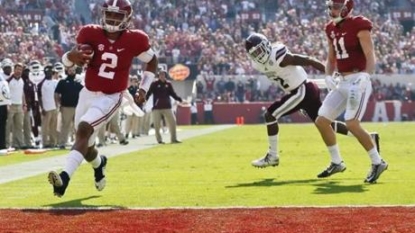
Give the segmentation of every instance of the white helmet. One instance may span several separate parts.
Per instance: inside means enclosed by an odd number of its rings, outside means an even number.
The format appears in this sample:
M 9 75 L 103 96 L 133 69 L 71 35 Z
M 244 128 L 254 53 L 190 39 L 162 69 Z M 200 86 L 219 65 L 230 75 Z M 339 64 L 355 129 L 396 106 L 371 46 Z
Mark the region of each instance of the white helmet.
M 1 68 L 10 67 L 12 68 L 13 67 L 13 63 L 11 59 L 9 58 L 5 58 L 1 63 Z
M 37 60 L 33 60 L 35 61 L 31 61 L 29 64 L 30 73 L 40 73 L 43 69 L 41 63 Z
M 60 62 L 56 62 L 53 66 L 54 71 L 59 73 L 63 73 L 65 69 L 64 65 Z
M 258 33 L 252 33 L 247 37 L 245 41 L 245 45 L 246 51 L 251 59 L 259 63 L 264 64 L 269 60 L 271 53 L 272 47 L 270 42 L 265 36 L 265 35 Z

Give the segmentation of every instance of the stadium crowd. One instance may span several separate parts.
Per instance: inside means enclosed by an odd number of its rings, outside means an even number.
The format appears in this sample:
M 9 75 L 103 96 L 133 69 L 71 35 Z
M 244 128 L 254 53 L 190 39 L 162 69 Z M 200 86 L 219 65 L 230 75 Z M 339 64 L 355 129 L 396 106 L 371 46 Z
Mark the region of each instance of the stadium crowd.
M 246 55 L 243 41 L 251 31 L 257 31 L 266 35 L 270 40 L 283 42 L 294 53 L 308 54 L 324 61 L 327 54 L 323 29 L 327 21 L 326 6 L 315 1 L 251 0 L 177 0 L 173 1 L 161 0 L 150 1 L 137 0 L 133 1 L 134 8 L 134 27 L 142 29 L 148 33 L 161 62 L 170 66 L 179 63 L 196 66 L 203 79 L 195 81 L 199 100 L 213 99 L 216 101 L 233 102 L 273 101 L 285 94 L 273 83 L 264 89 L 259 81 L 254 78 L 258 73 L 253 70 Z M 29 64 L 38 59 L 43 65 L 59 62 L 61 56 L 75 44 L 75 33 L 86 20 L 77 14 L 74 1 L 52 0 L 0 0 L 0 62 L 10 58 L 14 63 L 22 63 L 29 68 Z M 381 1 L 355 0 L 356 4 L 355 12 L 363 14 L 374 22 L 374 40 L 377 58 L 377 74 L 415 74 L 415 28 L 405 31 L 401 24 L 390 17 L 389 8 L 395 6 L 395 1 L 391 0 Z M 411 84 L 385 84 L 376 79 L 373 83 L 374 91 L 371 98 L 376 101 L 387 100 L 415 101 L 415 92 Z M 92 22 L 99 22 L 101 0 L 90 0 L 89 3 Z M 226 78 L 212 78 L 214 75 L 242 75 L 249 78 L 240 79 Z M 128 135 L 117 136 L 121 144 L 127 139 Z M 28 142 L 14 147 L 31 147 Z M 309 74 L 316 74 L 315 70 L 309 69 Z M 106 144 L 102 136 L 99 144 Z M 55 142 L 53 146 L 66 146 Z M 132 137 L 141 134 L 136 130 Z M 132 74 L 137 74 L 137 70 L 132 70 Z M 415 0 L 409 2 L 415 5 Z
M 322 60 L 326 58 L 326 47 L 323 36 L 322 29 L 327 21 L 326 6 L 315 1 L 305 1 L 293 0 L 289 1 L 253 0 L 238 1 L 232 0 L 180 0 L 170 1 L 162 0 L 154 1 L 132 0 L 134 9 L 134 27 L 141 28 L 148 33 L 159 56 L 161 61 L 170 65 L 178 62 L 197 65 L 199 72 L 204 71 L 216 74 L 255 74 L 248 61 L 242 43 L 244 38 L 252 31 L 262 32 L 272 41 L 282 41 L 295 53 L 308 54 Z M 2 0 L 0 14 L 0 41 L 2 45 L 0 51 L 0 59 L 7 57 L 24 62 L 36 59 L 46 61 L 59 59 L 60 55 L 74 45 L 74 34 L 85 19 L 75 13 L 74 1 L 26 0 Z M 415 73 L 415 29 L 404 32 L 402 25 L 397 21 L 391 18 L 388 9 L 397 5 L 395 0 L 379 1 L 356 0 L 355 14 L 361 13 L 374 22 L 374 41 L 378 60 L 377 73 L 388 73 L 411 74 Z M 36 10 L 44 12 L 43 19 L 37 22 L 8 13 L 11 8 L 15 11 Z M 89 1 L 93 22 L 99 22 L 100 0 Z

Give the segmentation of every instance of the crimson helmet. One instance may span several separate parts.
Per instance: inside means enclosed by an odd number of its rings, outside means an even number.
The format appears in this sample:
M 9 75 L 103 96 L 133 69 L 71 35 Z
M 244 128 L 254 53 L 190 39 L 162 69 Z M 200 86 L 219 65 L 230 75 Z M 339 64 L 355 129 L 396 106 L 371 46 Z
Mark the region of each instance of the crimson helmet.
M 345 18 L 352 12 L 354 4 L 353 0 L 327 0 L 326 3 L 327 6 L 329 11 L 329 15 L 335 23 L 337 23 L 341 21 L 341 20 Z M 337 16 L 333 16 L 331 11 L 332 9 L 341 11 L 339 12 L 341 13 Z
M 106 0 L 102 7 L 103 19 L 102 17 L 101 23 L 104 29 L 109 32 L 116 32 L 124 30 L 128 28 L 130 24 L 130 21 L 132 17 L 132 12 L 133 12 L 131 4 L 129 0 Z
M 270 56 L 272 48 L 270 41 L 265 37 L 265 35 L 258 33 L 251 33 L 245 40 L 245 47 L 246 51 L 251 59 L 259 63 L 264 64 L 267 62 Z

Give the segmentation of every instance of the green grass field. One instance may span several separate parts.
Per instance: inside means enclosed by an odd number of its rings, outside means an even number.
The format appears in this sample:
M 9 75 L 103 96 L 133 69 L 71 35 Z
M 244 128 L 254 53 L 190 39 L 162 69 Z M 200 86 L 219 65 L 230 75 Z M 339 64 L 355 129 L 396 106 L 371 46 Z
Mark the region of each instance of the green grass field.
M 60 198 L 54 197 L 45 174 L 0 185 L 0 207 L 150 207 L 211 207 L 252 206 L 317 206 L 362 205 L 415 205 L 415 168 L 413 146 L 415 123 L 364 123 L 366 129 L 379 131 L 381 138 L 381 150 L 383 158 L 389 163 L 389 168 L 382 176 L 377 184 L 371 185 L 362 183 L 370 167 L 369 157 L 354 138 L 339 135 L 338 139 L 342 155 L 348 168 L 345 172 L 326 179 L 317 179 L 316 175 L 330 163 L 329 155 L 315 127 L 311 124 L 281 124 L 280 129 L 280 166 L 258 170 L 250 165 L 251 160 L 263 156 L 267 149 L 267 141 L 265 125 L 245 125 L 190 139 L 179 145 L 166 145 L 110 158 L 107 169 L 107 188 L 101 192 L 94 190 L 92 169 L 88 164 L 84 165 L 76 172 L 64 197 Z M 0 156 L 0 167 L 25 160 L 24 155 Z M 44 156 L 56 156 L 52 154 Z

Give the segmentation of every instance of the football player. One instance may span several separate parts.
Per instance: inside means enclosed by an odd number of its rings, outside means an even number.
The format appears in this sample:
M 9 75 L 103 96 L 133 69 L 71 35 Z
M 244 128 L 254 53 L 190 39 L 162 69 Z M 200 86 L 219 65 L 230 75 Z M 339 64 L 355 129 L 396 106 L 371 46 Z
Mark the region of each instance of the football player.
M 29 63 L 30 74 L 29 72 L 29 79 L 34 83 L 37 85 L 39 83 L 44 79 L 44 75 L 43 68 L 42 64 L 37 60 L 34 60 Z
M 7 154 L 6 139 L 6 126 L 7 122 L 8 110 L 10 103 L 10 89 L 7 80 L 10 76 L 12 71 L 13 63 L 10 59 L 6 58 L 1 62 L 0 77 L 0 155 L 5 154 Z
M 34 85 L 35 91 L 34 95 L 34 99 L 32 107 L 32 114 L 33 118 L 32 125 L 32 132 L 35 138 L 35 146 L 39 146 L 41 139 L 40 130 L 39 130 L 41 126 L 41 114 L 39 102 L 38 91 L 38 85 L 44 78 L 45 77 L 42 64 L 37 60 L 32 60 L 34 61 L 29 62 L 29 79 Z
M 258 33 L 252 33 L 245 41 L 245 47 L 255 69 L 265 74 L 271 80 L 279 85 L 287 94 L 279 100 L 276 101 L 269 106 L 264 116 L 267 127 L 267 131 L 269 143 L 269 149 L 265 156 L 259 159 L 252 161 L 252 166 L 259 167 L 276 166 L 279 164 L 278 147 L 278 136 L 279 132 L 278 119 L 286 115 L 288 115 L 300 110 L 304 111 L 309 118 L 315 123 L 321 103 L 320 96 L 320 91 L 317 84 L 307 79 L 307 74 L 302 66 L 311 66 L 322 72 L 326 71 L 323 63 L 315 59 L 304 55 L 292 54 L 284 44 L 279 43 L 272 45 L 268 39 L 263 35 Z M 340 134 L 348 135 L 347 128 L 343 122 L 336 121 L 331 125 Z M 378 136 L 375 132 L 373 136 Z
M 332 89 L 326 97 L 318 113 L 316 124 L 325 143 L 330 153 L 331 159 L 330 165 L 322 172 L 317 177 L 324 178 L 345 170 L 346 168 L 337 145 L 335 133 L 330 125 L 339 115 L 345 111 L 345 120 L 347 128 L 358 140 L 361 145 L 367 152 L 371 161 L 371 169 L 363 182 L 375 183 L 381 174 L 387 169 L 388 165 L 381 157 L 376 146 L 368 132 L 362 128 L 360 122 L 365 112 L 372 89 L 370 77 L 375 71 L 375 57 L 371 32 L 373 26 L 370 20 L 362 16 L 351 16 L 354 4 L 353 0 L 330 0 L 326 2 L 331 21 L 326 24 L 325 31 L 328 43 L 328 57 L 325 72 L 329 77 L 336 72 L 340 73 L 339 78 L 340 80 L 338 84 L 333 86 Z
M 63 195 L 72 176 L 84 159 L 91 164 L 94 170 L 95 187 L 99 191 L 103 190 L 106 184 L 104 170 L 107 164 L 107 157 L 99 155 L 95 147 L 95 140 L 99 129 L 107 123 L 120 107 L 124 95 L 132 101 L 132 97 L 126 91 L 128 85 L 130 68 L 133 60 L 136 56 L 144 63 L 145 67 L 136 100 L 139 104 L 144 102 L 146 93 L 154 79 L 158 64 L 158 60 L 150 44 L 148 35 L 141 30 L 134 30 L 129 28 L 133 14 L 131 3 L 127 0 L 106 0 L 102 7 L 102 19 L 100 25 L 86 25 L 80 29 L 76 38 L 78 45 L 88 45 L 94 50 L 92 54 L 83 50 L 79 50 L 77 46 L 63 55 L 62 62 L 67 68 L 75 65 L 82 66 L 86 65 L 85 86 L 80 93 L 75 115 L 76 138 L 72 149 L 69 154 L 63 171 L 59 173 L 52 171 L 48 174 L 48 179 L 53 188 L 53 193 L 59 197 Z
M 56 62 L 55 64 L 54 62 L 53 69 L 55 73 L 56 71 L 57 75 L 58 80 L 60 80 L 64 78 L 65 76 L 65 69 L 64 65 L 60 62 Z

